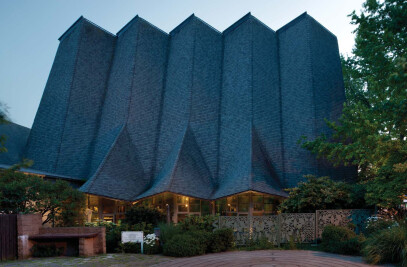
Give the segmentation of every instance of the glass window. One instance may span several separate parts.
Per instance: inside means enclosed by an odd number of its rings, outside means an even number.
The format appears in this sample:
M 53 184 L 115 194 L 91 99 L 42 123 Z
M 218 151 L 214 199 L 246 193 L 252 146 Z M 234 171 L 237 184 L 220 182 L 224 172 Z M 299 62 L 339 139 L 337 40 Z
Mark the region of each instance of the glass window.
M 189 212 L 200 212 L 200 202 L 202 202 L 198 199 L 195 199 L 191 198 L 189 202 L 190 203 Z
M 103 212 L 105 214 L 110 214 L 114 213 L 115 201 L 113 200 L 108 199 L 104 198 L 102 198 L 102 202 Z
M 215 211 L 218 215 L 219 214 L 223 215 L 223 211 L 224 212 L 226 211 L 228 206 L 227 205 L 227 201 L 224 197 L 224 199 L 216 200 L 215 203 L 216 207 L 215 205 Z
M 187 204 L 183 205 L 185 204 L 178 204 L 178 212 L 188 212 L 188 206 Z
M 241 212 L 247 212 L 249 211 L 250 201 L 250 197 L 249 193 L 245 193 L 247 194 L 242 194 L 238 196 L 238 211 Z
M 238 200 L 236 196 L 232 196 L 227 198 L 227 204 L 228 208 L 227 211 L 230 212 L 237 212 L 237 206 Z
M 208 201 L 203 201 L 202 199 L 201 204 L 201 212 L 202 214 L 200 215 L 207 215 L 211 214 L 211 203 Z
M 253 211 L 263 211 L 263 195 L 254 195 L 252 196 L 253 206 Z
M 269 196 L 265 196 L 264 199 L 264 211 L 267 213 L 275 213 L 277 205 L 276 204 L 276 200 L 274 198 Z

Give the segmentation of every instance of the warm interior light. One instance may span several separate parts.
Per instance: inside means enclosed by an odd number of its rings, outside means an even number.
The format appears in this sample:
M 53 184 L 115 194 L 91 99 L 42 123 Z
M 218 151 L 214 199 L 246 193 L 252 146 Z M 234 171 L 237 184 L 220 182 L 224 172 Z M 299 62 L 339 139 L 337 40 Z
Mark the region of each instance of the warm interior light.
M 184 205 L 187 207 L 188 207 L 188 204 Z

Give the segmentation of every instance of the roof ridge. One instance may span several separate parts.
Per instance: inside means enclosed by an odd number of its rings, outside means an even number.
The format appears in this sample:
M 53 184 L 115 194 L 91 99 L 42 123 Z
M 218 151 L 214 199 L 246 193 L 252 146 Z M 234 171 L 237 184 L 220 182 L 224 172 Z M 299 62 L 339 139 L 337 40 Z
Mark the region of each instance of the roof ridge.
M 120 29 L 116 34 L 118 36 L 119 36 L 125 32 L 130 26 L 134 21 L 138 20 L 147 24 L 152 27 L 156 29 L 160 32 L 166 35 L 168 35 L 168 33 L 167 33 L 158 27 L 148 21 L 144 19 L 138 15 L 137 15 L 133 18 Z
M 100 172 L 103 167 L 109 156 L 116 144 L 118 139 L 127 125 L 124 123 L 121 128 L 105 155 L 98 167 L 92 176 L 87 180 L 85 184 L 81 186 L 81 191 L 84 189 L 82 189 L 84 186 L 86 191 L 83 192 L 87 192 L 93 184 L 96 177 Z
M 201 22 L 205 25 L 207 26 L 216 32 L 220 34 L 222 34 L 222 32 L 218 30 L 211 25 L 200 18 L 196 16 L 195 17 L 196 19 Z
M 252 18 L 260 24 L 264 26 L 266 28 L 274 33 L 277 31 L 274 30 L 259 19 L 256 17 L 252 15 Z
M 87 19 L 82 15 L 64 32 L 58 39 L 60 41 L 62 41 L 66 36 L 70 34 L 70 33 L 76 26 L 79 22 L 83 20 L 108 34 L 114 37 L 118 37 L 116 35 L 110 32 L 93 22 Z
M 171 35 L 175 34 L 179 32 L 183 26 L 184 26 L 191 20 L 195 18 L 196 18 L 195 14 L 193 13 L 188 17 L 172 30 L 171 30 L 169 34 Z
M 285 31 L 286 30 L 301 20 L 308 16 L 309 16 L 306 11 L 305 12 L 295 18 L 277 30 L 277 34 L 278 33 L 282 31 Z
M 84 19 L 83 15 L 81 15 L 66 31 L 57 39 L 60 41 L 62 41 L 65 37 L 65 36 L 69 34 L 78 23 L 83 19 Z
M 238 27 L 247 20 L 251 18 L 252 17 L 251 12 L 248 12 L 248 13 L 224 30 L 222 34 L 227 34 L 231 31 L 232 31 Z

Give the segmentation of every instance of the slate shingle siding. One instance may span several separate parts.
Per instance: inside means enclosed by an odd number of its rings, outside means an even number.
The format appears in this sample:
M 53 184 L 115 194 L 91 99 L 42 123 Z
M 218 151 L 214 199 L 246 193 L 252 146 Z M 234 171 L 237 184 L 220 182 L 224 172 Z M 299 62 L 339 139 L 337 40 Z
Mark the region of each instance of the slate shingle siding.
M 336 37 L 305 13 L 276 32 L 249 14 L 221 33 L 192 14 L 168 35 L 138 16 L 129 22 L 115 37 L 84 19 L 80 19 L 63 37 L 29 138 L 26 155 L 34 160 L 36 169 L 87 179 L 81 190 L 88 193 L 126 200 L 134 200 L 167 191 L 205 199 L 214 199 L 249 190 L 284 196 L 283 188 L 296 186 L 304 174 L 329 175 L 336 179 L 353 177 L 356 173 L 354 168 L 336 168 L 316 158 L 296 143 L 303 134 L 313 139 L 320 133 L 331 134 L 322 119 L 338 119 L 345 98 Z

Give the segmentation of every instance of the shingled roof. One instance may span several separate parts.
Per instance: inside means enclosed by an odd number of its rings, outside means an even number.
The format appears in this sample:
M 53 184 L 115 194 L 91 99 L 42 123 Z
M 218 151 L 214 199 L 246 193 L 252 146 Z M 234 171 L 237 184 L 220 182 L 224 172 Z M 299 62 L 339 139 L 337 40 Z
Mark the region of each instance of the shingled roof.
M 0 135 L 6 137 L 5 145 L 4 146 L 8 151 L 0 154 L 0 163 L 7 165 L 13 165 L 20 162 L 22 160 L 24 148 L 25 148 L 30 131 L 30 129 L 11 122 L 9 122 L 0 124 Z
M 279 196 L 287 196 L 283 188 L 295 186 L 307 174 L 323 175 L 328 173 L 335 179 L 354 177 L 355 168 L 335 168 L 318 160 L 296 143 L 302 134 L 312 138 L 321 133 L 331 134 L 324 123 L 324 118 L 335 120 L 339 117 L 345 97 L 336 37 L 305 13 L 276 32 L 249 13 L 222 33 L 218 31 L 193 14 L 168 34 L 138 16 L 133 19 L 115 36 L 82 17 L 60 37 L 60 44 L 26 148 L 25 157 L 35 160 L 32 169 L 88 180 L 80 189 L 91 194 L 132 201 L 164 192 L 171 192 L 203 199 L 215 199 L 246 191 L 256 191 Z

